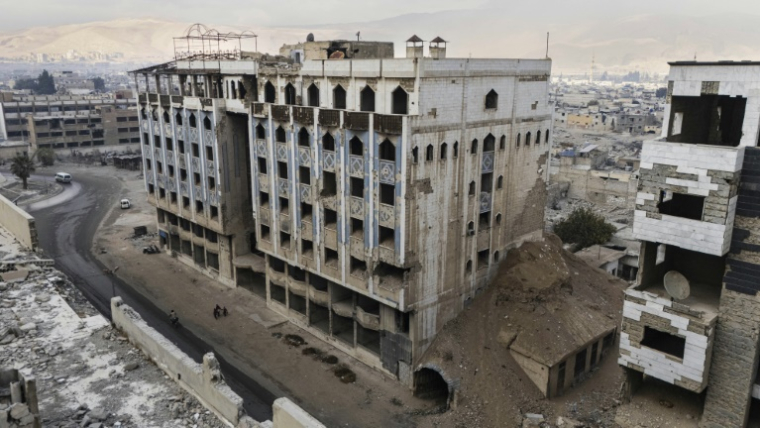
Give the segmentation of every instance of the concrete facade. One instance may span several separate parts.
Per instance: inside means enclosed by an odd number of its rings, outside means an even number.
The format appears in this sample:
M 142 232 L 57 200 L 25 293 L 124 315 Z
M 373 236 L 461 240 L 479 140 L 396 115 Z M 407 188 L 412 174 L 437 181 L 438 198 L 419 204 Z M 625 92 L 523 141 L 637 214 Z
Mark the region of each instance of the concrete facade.
M 672 62 L 664 123 L 660 140 L 645 142 L 643 146 L 633 231 L 642 244 L 637 284 L 625 292 L 619 363 L 627 369 L 633 385 L 642 373 L 696 392 L 707 391 L 701 427 L 745 427 L 756 383 L 759 358 L 760 305 L 758 276 L 760 272 L 760 203 L 760 150 L 756 149 L 760 114 L 760 93 L 759 62 L 729 62 L 716 63 Z
M 229 272 L 220 267 L 214 274 L 227 284 L 247 287 L 267 300 L 268 306 L 329 343 L 412 387 L 411 368 L 446 322 L 454 318 L 487 283 L 510 248 L 541 236 L 546 193 L 547 155 L 551 142 L 552 109 L 548 102 L 549 60 L 387 58 L 385 44 L 379 43 L 374 58 L 313 59 L 307 54 L 299 64 L 291 55 L 298 46 L 281 51 L 291 62 L 286 66 L 263 59 L 213 62 L 182 61 L 136 71 L 143 131 L 143 150 L 149 199 L 159 210 L 159 229 L 169 250 L 197 263 L 195 241 L 190 254 L 183 252 L 183 232 L 172 223 L 190 222 L 216 231 L 229 250 L 219 249 L 219 265 L 231 264 Z M 220 207 L 218 225 L 170 203 L 176 191 L 194 202 Z M 197 155 L 178 156 L 165 139 L 208 147 Z M 167 164 L 187 169 L 190 178 L 199 170 L 204 178 L 195 186 L 185 185 L 181 175 L 170 176 Z M 218 180 L 213 192 L 205 176 L 234 177 L 242 181 Z M 188 127 L 191 115 L 207 129 Z

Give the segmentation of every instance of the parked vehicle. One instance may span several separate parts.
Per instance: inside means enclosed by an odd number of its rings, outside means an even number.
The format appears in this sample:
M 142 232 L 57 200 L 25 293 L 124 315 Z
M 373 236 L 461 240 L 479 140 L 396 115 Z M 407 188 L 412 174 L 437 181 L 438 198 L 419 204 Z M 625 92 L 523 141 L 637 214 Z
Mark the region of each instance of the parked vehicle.
M 121 209 L 128 209 L 131 207 L 131 203 L 129 199 L 121 199 L 120 201 L 120 205 Z
M 55 174 L 55 180 L 56 182 L 65 183 L 70 183 L 73 177 L 69 174 L 64 172 L 59 172 Z
M 143 253 L 146 254 L 155 254 L 160 252 L 160 249 L 155 245 L 150 245 L 147 247 L 143 248 Z

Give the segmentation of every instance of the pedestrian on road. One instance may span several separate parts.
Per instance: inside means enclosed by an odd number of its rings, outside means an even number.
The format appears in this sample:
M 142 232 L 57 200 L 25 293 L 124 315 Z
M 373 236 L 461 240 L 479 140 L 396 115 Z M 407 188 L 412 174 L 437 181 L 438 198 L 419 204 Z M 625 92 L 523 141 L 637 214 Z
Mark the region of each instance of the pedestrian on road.
M 219 311 L 218 307 L 219 306 L 215 307 L 213 312 L 215 320 L 216 319 L 220 318 L 219 317 Z
M 225 305 L 223 308 L 223 314 L 225 317 L 228 316 L 228 311 Z

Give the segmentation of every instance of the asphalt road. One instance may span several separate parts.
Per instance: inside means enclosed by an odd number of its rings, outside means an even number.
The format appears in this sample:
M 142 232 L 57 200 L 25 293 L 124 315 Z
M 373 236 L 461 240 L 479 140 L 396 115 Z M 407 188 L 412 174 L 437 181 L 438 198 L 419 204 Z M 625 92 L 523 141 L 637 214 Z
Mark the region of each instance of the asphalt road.
M 111 315 L 110 300 L 114 294 L 122 297 L 125 302 L 139 313 L 146 322 L 170 340 L 197 362 L 201 362 L 203 353 L 213 351 L 213 347 L 201 340 L 185 327 L 173 328 L 169 322 L 167 314 L 160 310 L 147 298 L 136 291 L 128 284 L 113 276 L 105 274 L 103 270 L 115 268 L 103 266 L 91 253 L 92 242 L 98 227 L 102 220 L 117 203 L 120 198 L 121 185 L 116 178 L 90 177 L 79 174 L 71 184 L 60 194 L 52 198 L 29 205 L 26 209 L 35 217 L 40 245 L 48 257 L 55 259 L 57 268 L 65 273 L 97 310 L 110 319 Z M 227 384 L 242 397 L 247 414 L 260 422 L 272 418 L 272 403 L 277 397 L 232 365 L 228 363 L 216 352 Z M 32 178 L 50 180 L 51 176 L 39 175 Z

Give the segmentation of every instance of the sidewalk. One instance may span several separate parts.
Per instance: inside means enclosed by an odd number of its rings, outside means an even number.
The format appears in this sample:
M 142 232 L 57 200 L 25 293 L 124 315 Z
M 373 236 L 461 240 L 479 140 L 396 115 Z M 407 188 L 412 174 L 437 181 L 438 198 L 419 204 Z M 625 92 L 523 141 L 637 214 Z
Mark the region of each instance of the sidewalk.
M 426 417 L 418 415 L 430 407 L 429 403 L 412 396 L 411 392 L 393 380 L 364 365 L 286 321 L 283 317 L 268 309 L 262 299 L 242 288 L 228 289 L 165 254 L 144 255 L 141 248 L 149 242 L 129 239 L 134 225 L 147 225 L 149 234 L 156 232 L 154 209 L 147 203 L 140 181 L 134 178 L 134 172 L 109 172 L 121 180 L 134 207 L 129 210 L 114 209 L 101 225 L 94 247 L 107 253 L 97 255 L 106 266 L 120 266 L 117 275 L 154 301 L 156 305 L 167 312 L 173 308 L 179 315 L 182 325 L 213 346 L 215 351 L 276 395 L 289 397 L 327 426 L 376 427 L 414 427 Z M 316 348 L 326 354 L 334 355 L 356 374 L 356 383 L 345 384 L 333 373 L 335 367 L 304 354 L 303 349 Z M 226 306 L 231 315 L 216 320 L 213 316 L 214 304 Z M 285 340 L 287 335 L 300 336 L 306 343 L 300 346 L 293 346 Z

